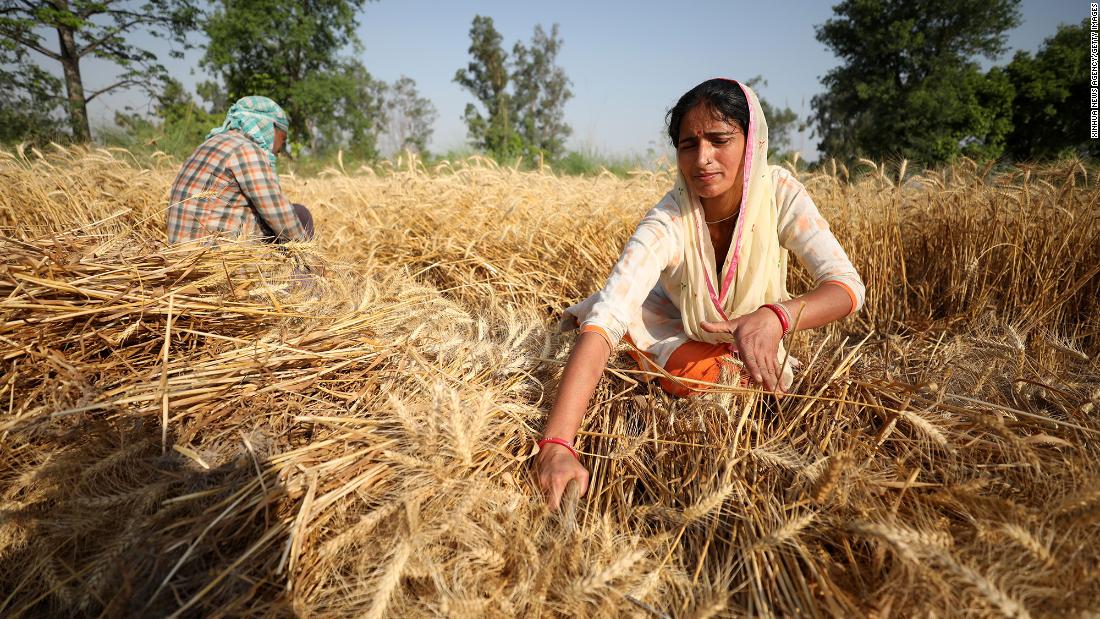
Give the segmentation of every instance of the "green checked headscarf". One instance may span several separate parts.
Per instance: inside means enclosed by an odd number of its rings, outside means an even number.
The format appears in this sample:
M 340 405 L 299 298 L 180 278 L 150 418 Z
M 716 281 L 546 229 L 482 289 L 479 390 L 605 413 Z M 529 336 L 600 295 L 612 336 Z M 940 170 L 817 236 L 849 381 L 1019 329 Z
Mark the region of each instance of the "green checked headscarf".
M 275 126 L 286 131 L 289 125 L 289 120 L 285 111 L 272 99 L 262 96 L 247 96 L 241 98 L 231 106 L 222 125 L 211 130 L 207 135 L 207 139 L 233 129 L 239 130 L 268 153 L 269 160 L 274 172 L 276 165 L 276 154 L 274 150 Z

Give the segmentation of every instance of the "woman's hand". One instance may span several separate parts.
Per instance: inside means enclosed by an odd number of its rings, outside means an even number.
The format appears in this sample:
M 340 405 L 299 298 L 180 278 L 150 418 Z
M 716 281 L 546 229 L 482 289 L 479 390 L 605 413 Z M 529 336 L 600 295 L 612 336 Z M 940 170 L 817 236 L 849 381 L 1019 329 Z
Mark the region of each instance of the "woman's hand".
M 709 322 L 701 322 L 700 326 L 707 332 L 732 334 L 740 358 L 754 382 L 763 386 L 770 391 L 778 391 L 780 387 L 780 369 L 777 362 L 777 355 L 783 329 L 778 317 L 769 309 L 763 307 L 754 312 L 729 321 Z
M 539 485 L 546 498 L 549 509 L 556 512 L 559 508 L 562 496 L 569 481 L 576 480 L 578 484 L 579 496 L 583 496 L 587 490 L 589 479 L 589 473 L 572 454 L 569 450 L 559 444 L 549 443 L 544 445 L 537 455 L 535 461 L 536 471 Z

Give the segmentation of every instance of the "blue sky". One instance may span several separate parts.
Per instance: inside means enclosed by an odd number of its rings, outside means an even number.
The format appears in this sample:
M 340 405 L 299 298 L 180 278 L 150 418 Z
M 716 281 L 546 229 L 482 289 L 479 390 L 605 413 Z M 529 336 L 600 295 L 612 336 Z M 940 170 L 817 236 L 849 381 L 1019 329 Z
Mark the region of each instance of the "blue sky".
M 478 14 L 492 17 L 508 50 L 516 40 L 529 40 L 536 24 L 559 24 L 564 44 L 557 61 L 571 79 L 574 96 L 565 106 L 566 121 L 574 128 L 568 146 L 614 155 L 644 154 L 648 149 L 662 151 L 663 116 L 680 94 L 704 79 L 719 76 L 747 79 L 760 74 L 768 83 L 757 91 L 774 105 L 789 106 L 802 117 L 811 114 L 810 99 L 821 90 L 820 78 L 838 62 L 814 37 L 814 27 L 832 16 L 831 1 L 794 0 L 765 3 L 705 1 L 692 3 L 687 10 L 665 2 L 601 2 L 565 0 L 549 3 L 507 2 L 495 0 L 442 1 L 434 0 L 383 0 L 367 4 L 360 16 L 361 59 L 375 77 L 391 82 L 404 74 L 415 80 L 422 95 L 432 100 L 439 114 L 431 147 L 435 152 L 461 148 L 467 139 L 461 113 L 472 97 L 452 81 L 455 71 L 467 64 L 470 21 Z M 996 64 L 1008 63 L 1014 50 L 1035 51 L 1060 23 L 1077 23 L 1088 14 L 1088 2 L 1025 0 L 1021 3 L 1022 23 L 1008 35 L 1009 50 Z M 150 45 L 177 78 L 190 87 L 205 78 L 196 66 L 202 50 L 189 50 L 182 60 L 168 59 L 165 44 L 155 40 Z M 105 123 L 123 106 L 144 110 L 150 106 L 139 93 L 126 93 L 94 101 L 89 112 L 94 122 Z M 114 73 L 109 65 L 90 63 L 82 69 L 87 88 L 108 83 Z M 817 158 L 815 139 L 808 133 L 795 137 L 795 144 L 810 161 Z M 202 38 L 196 34 L 192 41 L 201 46 Z

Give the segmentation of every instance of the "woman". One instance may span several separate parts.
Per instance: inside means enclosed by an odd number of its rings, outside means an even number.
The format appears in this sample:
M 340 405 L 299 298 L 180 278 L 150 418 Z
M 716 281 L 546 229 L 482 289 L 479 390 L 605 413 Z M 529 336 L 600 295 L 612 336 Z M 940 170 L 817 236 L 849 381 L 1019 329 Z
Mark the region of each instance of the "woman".
M 310 240 L 313 235 L 313 222 L 308 210 L 303 205 L 291 204 L 281 189 L 276 171 L 276 155 L 285 149 L 289 119 L 278 103 L 264 96 L 249 96 L 239 99 L 230 109 L 223 124 L 209 132 L 205 140 L 182 166 L 171 189 L 167 217 L 167 230 L 170 243 L 221 237 L 248 237 L 275 242 Z
M 788 388 L 793 377 L 780 340 L 791 330 L 818 327 L 856 312 L 863 304 L 864 284 L 802 186 L 785 168 L 767 165 L 767 124 L 754 91 L 734 80 L 712 79 L 686 92 L 668 114 L 668 134 L 677 153 L 678 179 L 674 188 L 640 221 L 602 290 L 566 311 L 562 328 L 580 327 L 581 331 L 565 369 L 536 459 L 538 480 L 551 509 L 556 511 L 567 482 L 577 480 L 581 494 L 587 490 L 588 476 L 572 445 L 583 415 L 611 353 L 623 337 L 642 353 L 634 356 L 644 370 L 663 368 L 661 386 L 674 395 L 687 396 L 717 382 L 724 370 L 744 368 L 741 377 L 776 393 Z M 813 290 L 792 300 L 786 290 L 787 252 L 792 250 L 816 280 Z

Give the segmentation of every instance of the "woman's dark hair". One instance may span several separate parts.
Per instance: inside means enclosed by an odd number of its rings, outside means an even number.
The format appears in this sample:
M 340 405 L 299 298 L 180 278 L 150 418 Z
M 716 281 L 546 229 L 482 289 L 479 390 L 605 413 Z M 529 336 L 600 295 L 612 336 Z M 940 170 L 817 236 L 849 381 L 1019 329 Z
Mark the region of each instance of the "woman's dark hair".
M 716 78 L 703 82 L 682 95 L 674 107 L 666 113 L 667 131 L 673 147 L 678 146 L 680 125 L 684 116 L 697 105 L 706 104 L 723 120 L 737 124 L 743 133 L 747 133 L 749 121 L 749 106 L 744 93 L 739 84 L 731 80 Z

